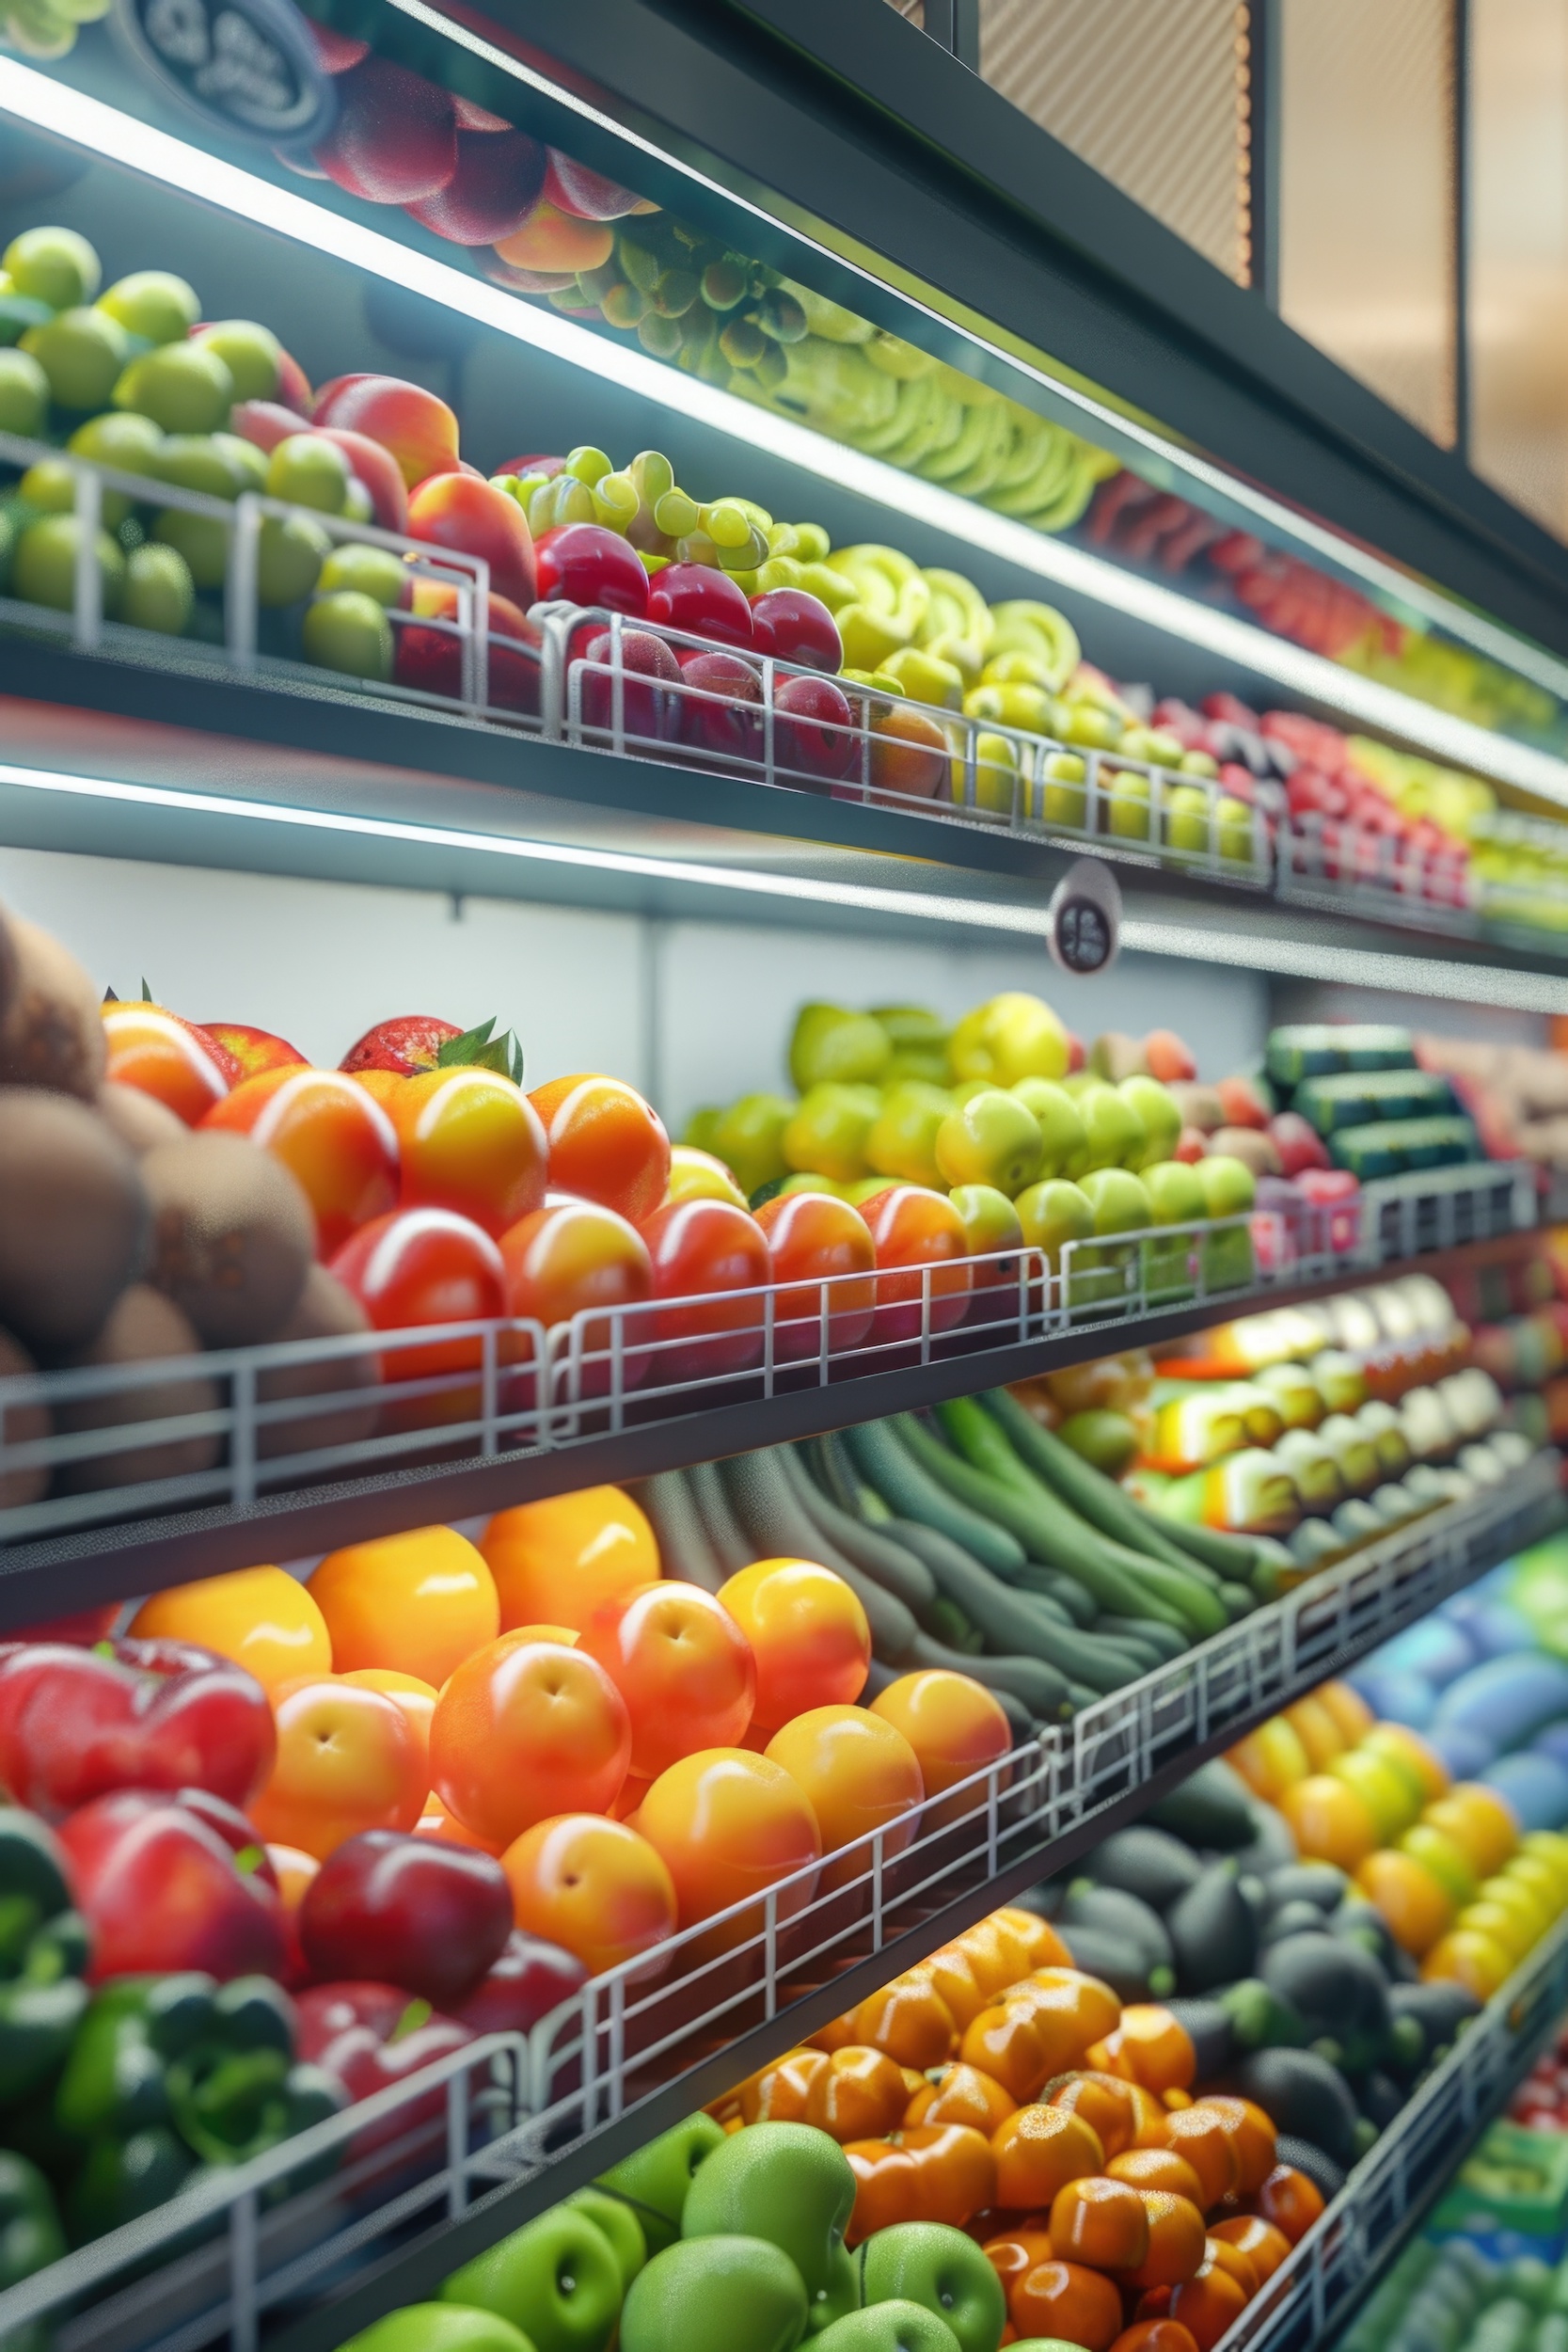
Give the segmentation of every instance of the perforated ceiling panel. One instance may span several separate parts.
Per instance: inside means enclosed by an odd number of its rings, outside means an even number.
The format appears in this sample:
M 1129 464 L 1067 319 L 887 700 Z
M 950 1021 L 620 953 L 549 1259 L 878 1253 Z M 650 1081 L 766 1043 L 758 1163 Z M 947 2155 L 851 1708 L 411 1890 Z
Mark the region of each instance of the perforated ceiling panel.
M 985 79 L 1059 140 L 1241 282 L 1248 280 L 1248 64 L 1244 9 L 1233 0 L 981 0 L 981 70 Z

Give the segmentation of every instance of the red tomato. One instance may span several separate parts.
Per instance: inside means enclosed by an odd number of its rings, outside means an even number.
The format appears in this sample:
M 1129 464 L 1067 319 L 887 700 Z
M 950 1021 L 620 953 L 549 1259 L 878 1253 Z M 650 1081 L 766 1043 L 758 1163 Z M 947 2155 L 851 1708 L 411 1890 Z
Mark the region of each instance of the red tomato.
M 338 1072 L 282 1066 L 245 1079 L 206 1113 L 200 1124 L 245 1134 L 291 1170 L 308 1195 L 317 1222 L 317 1256 L 330 1258 L 357 1227 L 393 1208 L 398 1197 L 399 1152 L 396 1133 L 385 1110 L 353 1079 Z
M 632 1224 L 613 1211 L 590 1200 L 565 1200 L 539 1208 L 512 1226 L 500 1238 L 508 1314 L 554 1328 L 580 1315 L 584 1318 L 567 1363 L 576 1373 L 575 1396 L 601 1395 L 609 1391 L 614 1331 L 608 1311 L 640 1304 L 652 1295 L 653 1274 L 647 1244 Z M 634 1316 L 621 1326 L 623 1386 L 631 1386 L 647 1372 L 647 1355 L 631 1349 L 629 1341 L 648 1338 L 648 1316 Z M 531 1342 L 519 1339 L 519 1359 L 529 1356 Z
M 436 1205 L 453 1210 L 497 1235 L 542 1203 L 546 1186 L 547 1150 L 543 1125 L 530 1100 L 508 1076 L 478 1066 L 437 1068 L 404 1080 L 389 1096 L 388 1106 L 402 1153 L 402 1199 L 404 1206 Z
M 640 1228 L 651 1256 L 655 1299 L 688 1302 L 662 1310 L 654 1317 L 652 1378 L 658 1386 L 742 1371 L 759 1362 L 763 1355 L 765 1302 L 760 1293 L 770 1278 L 771 1263 L 768 1240 L 755 1217 L 725 1200 L 687 1197 L 656 1211 Z M 698 1343 L 689 1346 L 673 1343 L 690 1339 Z
M 376 1328 L 394 1332 L 420 1326 L 498 1319 L 505 1314 L 504 1270 L 498 1244 L 476 1224 L 448 1209 L 426 1207 L 395 1211 L 361 1227 L 333 1258 L 331 1270 L 357 1298 Z M 411 1383 L 480 1368 L 483 1357 L 478 1336 L 388 1351 L 381 1360 L 380 1376 L 385 1384 Z M 481 1386 L 469 1382 L 388 1409 L 390 1424 L 405 1428 L 471 1420 L 481 1411 Z
M 831 1195 L 802 1192 L 772 1199 L 755 1214 L 771 1251 L 774 1280 L 780 1284 L 799 1282 L 800 1287 L 780 1289 L 775 1304 L 775 1360 L 793 1360 L 818 1356 L 822 1343 L 822 1316 L 827 1309 L 827 1345 L 832 1354 L 858 1347 L 869 1334 L 873 1321 L 876 1248 L 865 1221 L 849 1203 Z
M 969 1244 L 962 1222 L 946 1197 L 915 1185 L 893 1185 L 861 1204 L 860 1213 L 872 1233 L 879 1271 L 873 1344 L 885 1344 L 919 1337 L 923 1323 L 923 1289 L 928 1279 L 929 1303 L 928 1329 L 934 1334 L 950 1330 L 962 1321 L 969 1306 L 973 1276 L 968 1259 Z M 887 1268 L 909 1268 L 910 1272 L 889 1275 Z M 931 1268 L 928 1278 L 920 1269 Z

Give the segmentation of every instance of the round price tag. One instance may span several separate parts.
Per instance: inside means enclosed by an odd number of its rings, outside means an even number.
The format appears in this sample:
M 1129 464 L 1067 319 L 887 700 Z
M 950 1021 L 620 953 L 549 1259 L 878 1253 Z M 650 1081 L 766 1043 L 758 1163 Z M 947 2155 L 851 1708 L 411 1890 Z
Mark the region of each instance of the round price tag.
M 1121 915 L 1120 891 L 1112 871 L 1099 860 L 1081 859 L 1074 862 L 1054 890 L 1048 910 L 1050 953 L 1061 968 L 1077 977 L 1090 977 L 1109 967 L 1118 950 Z
M 336 110 L 331 80 L 319 64 L 308 26 L 290 0 L 116 0 L 116 24 L 143 69 L 216 128 L 269 144 L 314 145 L 326 134 Z

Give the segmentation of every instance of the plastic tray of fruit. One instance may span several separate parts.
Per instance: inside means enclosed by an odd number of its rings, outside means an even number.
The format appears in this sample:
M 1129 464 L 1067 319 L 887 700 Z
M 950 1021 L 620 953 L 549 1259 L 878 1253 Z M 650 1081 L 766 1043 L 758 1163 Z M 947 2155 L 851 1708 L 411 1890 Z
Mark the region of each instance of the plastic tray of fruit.
M 929 1799 L 920 1812 L 833 1853 L 826 1884 L 808 1867 L 660 1946 L 657 1976 L 643 1959 L 592 1979 L 522 2034 L 496 2034 L 464 2043 L 260 2156 L 200 2177 L 171 2201 L 0 2293 L 0 2340 L 33 2323 L 54 2321 L 55 2352 L 190 2352 L 227 2333 L 236 2346 L 254 2345 L 260 2321 L 304 2309 L 356 2267 L 390 2252 L 500 2184 L 527 2179 L 647 2093 L 781 2013 L 802 1986 L 817 1986 L 930 1920 L 950 1921 L 955 1906 L 1020 1862 L 1049 1869 L 1055 1840 L 1093 1843 L 1110 1814 L 1180 1754 L 1243 1731 L 1404 1628 L 1542 1526 L 1556 1503 L 1559 1457 L 1543 1454 L 1507 1488 L 1441 1509 L 1311 1581 L 1180 1659 Z M 1375 2157 L 1351 2186 L 1377 2177 Z
M 1493 1164 L 1431 1171 L 1365 1187 L 1354 1203 L 1246 1215 L 1120 1234 L 934 1264 L 884 1260 L 876 1272 L 656 1300 L 575 1316 L 550 1328 L 522 1317 L 441 1322 L 257 1346 L 0 1377 L 0 1544 L 25 1542 L 137 1515 L 252 1503 L 258 1496 L 521 1451 L 559 1449 L 631 1427 L 908 1368 L 959 1361 L 984 1386 L 988 1352 L 1122 1326 L 1162 1310 L 1208 1303 L 1230 1306 L 1533 1223 L 1536 1198 L 1529 1169 Z

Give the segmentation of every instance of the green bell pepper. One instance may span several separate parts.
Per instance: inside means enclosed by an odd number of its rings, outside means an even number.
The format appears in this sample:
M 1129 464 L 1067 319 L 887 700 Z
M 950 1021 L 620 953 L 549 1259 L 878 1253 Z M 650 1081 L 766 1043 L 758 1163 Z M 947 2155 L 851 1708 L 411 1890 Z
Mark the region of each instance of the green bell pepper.
M 59 1849 L 52 1833 L 40 1819 L 17 1806 L 0 1807 L 0 2108 L 35 2098 L 63 2065 L 89 2000 L 81 1979 L 90 1955 L 87 1925 L 73 1907 Z

